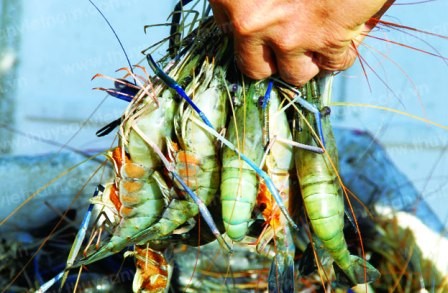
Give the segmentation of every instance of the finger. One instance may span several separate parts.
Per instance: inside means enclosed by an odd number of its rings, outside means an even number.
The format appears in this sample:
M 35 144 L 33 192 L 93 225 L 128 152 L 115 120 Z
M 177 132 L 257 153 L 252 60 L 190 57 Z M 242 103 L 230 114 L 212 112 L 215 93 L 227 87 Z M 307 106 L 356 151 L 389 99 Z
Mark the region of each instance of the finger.
M 272 50 L 260 39 L 256 38 L 247 38 L 249 37 L 241 38 L 235 37 L 235 59 L 239 68 L 242 72 L 244 74 L 253 79 L 263 79 L 270 76 L 276 72 L 276 65 Z
M 319 73 L 319 66 L 315 62 L 313 58 L 313 53 L 310 52 L 293 54 L 292 53 L 286 54 L 282 53 L 282 54 L 276 52 L 276 59 L 278 72 L 281 78 L 285 81 L 292 84 L 297 86 L 301 86 L 310 80 Z
M 342 50 L 338 54 L 334 54 L 328 55 L 319 53 L 315 54 L 315 61 L 321 69 L 332 71 L 340 71 L 345 70 L 352 66 L 355 61 L 357 57 L 357 52 L 356 45 L 352 45 Z
M 315 55 L 315 60 L 319 67 L 322 69 L 330 71 L 340 71 L 345 70 L 352 66 L 359 54 L 357 49 L 372 28 L 366 24 L 360 26 L 356 33 L 355 31 L 354 34 L 353 40 L 345 42 L 345 45 L 339 45 L 332 47 L 326 48 L 318 51 Z
M 390 7 L 396 0 L 387 0 L 374 16 L 369 19 L 365 24 L 359 26 L 357 30 L 353 32 L 356 35 L 346 45 L 338 46 L 324 52 L 320 51 L 315 55 L 316 62 L 321 69 L 332 71 L 345 70 L 352 66 L 359 54 L 357 49 L 364 39 L 377 24 L 380 18 Z

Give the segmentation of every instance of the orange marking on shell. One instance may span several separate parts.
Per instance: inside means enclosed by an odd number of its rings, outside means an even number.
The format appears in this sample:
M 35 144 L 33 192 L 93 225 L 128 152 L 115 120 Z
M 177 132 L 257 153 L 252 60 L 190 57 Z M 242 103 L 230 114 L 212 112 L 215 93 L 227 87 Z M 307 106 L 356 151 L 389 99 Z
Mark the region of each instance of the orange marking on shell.
M 256 198 L 257 202 L 257 206 L 259 206 L 265 219 L 269 218 L 272 212 L 272 207 L 271 196 L 269 192 L 265 183 L 261 182 L 259 185 L 258 193 Z
M 194 154 L 183 151 L 179 151 L 177 155 L 177 158 L 178 162 L 182 162 L 188 165 L 188 164 L 199 165 L 200 163 L 200 159 L 196 156 Z
M 275 202 L 265 183 L 263 181 L 261 184 L 260 182 L 257 198 L 257 205 L 259 206 L 263 206 L 262 214 L 266 221 L 270 226 L 275 227 L 279 227 L 280 223 L 280 211 L 277 207 L 273 209 Z
M 143 184 L 141 182 L 135 181 L 123 181 L 122 187 L 128 192 L 131 193 L 138 191 L 142 188 Z
M 120 210 L 120 214 L 124 217 L 129 217 L 129 215 L 133 212 L 133 208 L 129 207 L 122 206 L 122 208 Z
M 123 165 L 123 167 L 124 171 L 128 177 L 133 178 L 142 178 L 145 174 L 146 172 L 144 168 L 136 164 L 131 163 L 127 163 Z
M 194 189 L 198 187 L 197 177 L 199 171 L 200 159 L 195 155 L 191 153 L 183 151 L 179 151 L 176 156 L 178 173 L 189 187 Z
M 123 159 L 123 152 L 121 147 L 117 147 L 113 149 L 112 154 L 112 158 L 114 161 L 118 169 L 119 170 L 120 170 L 123 164 L 126 163 L 130 162 L 130 160 L 126 154 L 125 155 Z
M 182 169 L 179 169 L 178 170 L 179 175 L 185 178 L 189 178 L 191 176 L 197 176 L 197 171 L 195 167 L 184 166 L 186 167 Z M 179 168 L 179 166 L 177 167 Z
M 174 152 L 178 152 L 179 151 L 179 147 L 177 143 L 172 141 L 171 142 L 171 147 Z
M 168 265 L 165 258 L 161 252 L 156 251 L 149 248 L 142 248 L 136 245 L 136 263 L 137 271 L 141 276 L 143 281 L 140 289 L 148 290 L 146 291 L 151 292 L 159 292 L 158 290 L 167 288 L 168 282 L 168 273 L 167 269 Z
M 122 204 L 119 197 L 118 193 L 118 189 L 115 184 L 113 184 L 110 189 L 109 197 L 112 202 L 114 205 L 117 211 L 120 211 Z
M 126 206 L 131 205 L 135 205 L 135 204 L 140 202 L 136 196 L 132 196 L 126 195 L 128 196 L 123 195 L 122 194 L 121 199 L 122 204 Z

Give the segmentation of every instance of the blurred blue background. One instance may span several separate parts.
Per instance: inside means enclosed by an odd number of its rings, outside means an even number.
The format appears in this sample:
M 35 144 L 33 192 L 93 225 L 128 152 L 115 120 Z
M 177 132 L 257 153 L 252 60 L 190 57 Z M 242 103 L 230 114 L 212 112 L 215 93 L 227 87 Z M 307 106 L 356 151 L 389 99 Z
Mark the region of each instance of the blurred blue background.
M 114 77 L 122 75 L 114 70 L 128 65 L 116 40 L 104 21 L 88 1 L 74 1 L 38 0 L 16 1 L 3 0 L 1 10 L 2 19 L 0 51 L 0 74 L 3 84 L 1 94 L 2 149 L 4 153 L 17 154 L 37 154 L 58 151 L 60 147 L 23 136 L 21 132 L 83 150 L 98 151 L 110 147 L 113 143 L 111 137 L 97 138 L 94 133 L 101 127 L 119 117 L 127 104 L 90 88 L 102 86 L 111 87 L 113 82 L 101 79 L 90 80 L 94 74 L 100 73 Z M 366 43 L 360 49 L 364 66 L 367 72 L 367 79 L 359 62 L 351 69 L 337 75 L 334 91 L 334 102 L 358 103 L 392 108 L 445 125 L 445 129 L 395 113 L 362 106 L 333 106 L 333 125 L 370 131 L 386 148 L 391 158 L 421 192 L 423 199 L 430 203 L 443 222 L 447 223 L 448 189 L 448 140 L 446 111 L 447 107 L 446 90 L 448 66 L 446 61 L 436 57 L 391 43 L 367 38 Z M 96 0 L 98 5 L 114 27 L 129 54 L 132 65 L 143 59 L 142 50 L 168 35 L 168 27 L 151 28 L 145 35 L 143 25 L 165 23 L 175 1 L 109 0 Z M 448 20 L 444 17 L 448 7 L 448 1 L 440 0 L 427 3 L 408 5 L 394 5 L 382 19 L 443 35 L 448 35 Z M 448 40 L 417 33 L 411 30 L 397 31 L 391 28 L 379 27 L 374 32 L 375 36 L 414 46 L 433 53 L 448 56 Z

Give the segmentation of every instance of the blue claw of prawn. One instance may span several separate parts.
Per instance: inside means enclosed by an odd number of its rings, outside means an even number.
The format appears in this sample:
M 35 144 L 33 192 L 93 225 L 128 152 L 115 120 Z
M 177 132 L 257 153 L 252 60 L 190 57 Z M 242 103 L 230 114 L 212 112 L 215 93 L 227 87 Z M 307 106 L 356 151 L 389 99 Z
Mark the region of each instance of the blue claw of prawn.
M 54 277 L 50 280 L 45 283 L 37 290 L 36 289 L 36 293 L 42 293 L 47 291 L 48 290 L 56 283 L 60 280 L 61 280 L 64 274 L 64 272 L 60 272 L 59 274 Z
M 73 245 L 70 251 L 66 267 L 70 267 L 74 262 L 75 257 L 77 256 L 81 248 L 81 246 L 85 238 L 87 230 L 91 217 L 94 204 L 91 203 L 88 208 L 87 212 L 82 221 L 81 226 L 77 234 Z M 36 292 L 45 292 L 51 288 L 54 284 L 62 280 L 61 286 L 62 286 L 68 274 L 68 271 L 63 271 L 42 285 Z M 92 197 L 96 197 L 102 192 L 104 191 L 104 186 L 98 185 L 96 188 Z
M 198 114 L 204 123 L 213 130 L 213 125 L 206 116 L 196 105 L 177 82 L 169 76 L 159 67 L 150 54 L 146 55 L 148 63 L 157 76 L 167 85 L 173 89 L 192 107 Z

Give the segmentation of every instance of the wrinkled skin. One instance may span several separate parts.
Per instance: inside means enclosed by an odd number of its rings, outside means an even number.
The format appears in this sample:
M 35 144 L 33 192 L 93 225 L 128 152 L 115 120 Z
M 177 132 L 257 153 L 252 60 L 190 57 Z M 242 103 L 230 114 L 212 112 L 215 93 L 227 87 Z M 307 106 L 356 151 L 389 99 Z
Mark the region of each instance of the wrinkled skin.
M 322 70 L 334 71 L 345 70 L 353 64 L 357 56 L 356 48 L 375 25 L 375 19 L 379 18 L 392 4 L 395 0 L 246 0 L 242 1 L 228 0 L 210 0 L 216 21 L 224 31 L 232 33 L 235 41 L 236 62 L 244 74 L 255 79 L 262 79 L 278 73 L 283 80 L 298 86 L 303 85 Z

